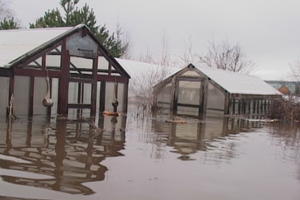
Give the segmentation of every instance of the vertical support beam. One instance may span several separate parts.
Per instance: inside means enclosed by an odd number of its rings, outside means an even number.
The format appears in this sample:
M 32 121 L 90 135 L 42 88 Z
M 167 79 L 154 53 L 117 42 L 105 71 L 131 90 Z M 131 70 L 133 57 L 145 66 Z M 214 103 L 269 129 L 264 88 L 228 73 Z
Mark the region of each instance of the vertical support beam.
M 81 82 L 73 82 L 73 84 L 77 84 L 78 88 L 77 89 L 77 104 L 82 104 L 83 102 L 83 91 L 84 93 L 82 86 L 83 88 L 83 83 Z M 81 118 L 82 116 L 82 109 L 77 109 L 77 118 Z
M 110 62 L 109 61 L 108 70 L 108 75 L 111 76 L 112 67 Z
M 253 114 L 256 114 L 256 101 L 257 100 L 253 99 Z
M 45 52 L 42 56 L 42 70 L 46 70 L 46 55 Z
M 33 116 L 33 112 L 34 96 L 34 77 L 32 76 L 30 76 L 29 92 L 29 99 L 28 112 L 28 116 L 31 117 Z
M 229 110 L 230 102 L 229 94 L 226 92 L 225 96 L 224 107 L 224 114 L 227 115 L 229 114 Z
M 238 115 L 242 114 L 241 113 L 241 101 L 242 100 L 238 99 Z
M 128 90 L 129 80 L 128 82 L 124 84 L 124 89 L 123 94 L 124 92 L 123 97 L 123 105 L 124 103 L 123 108 L 123 112 L 126 113 L 127 113 L 128 109 Z
M 235 115 L 236 113 L 235 109 L 236 111 L 235 107 L 236 109 L 236 101 L 233 97 L 232 102 L 233 102 L 232 105 L 232 114 Z
M 176 112 L 177 106 L 177 99 L 176 94 L 178 93 L 178 90 L 177 93 L 175 93 L 177 92 L 175 91 L 179 89 L 177 88 L 176 87 L 176 81 L 175 76 L 172 80 L 171 93 L 171 99 L 170 112 L 172 115 L 178 113 Z
M 58 114 L 67 116 L 66 115 L 68 114 L 68 99 L 69 79 L 69 69 L 70 59 L 69 54 L 66 48 L 66 40 L 64 40 L 62 44 L 62 48 L 61 65 L 61 69 L 60 73 L 61 75 L 59 81 L 58 101 Z
M 92 78 L 91 95 L 91 109 L 90 113 L 91 117 L 95 117 L 96 115 L 97 96 L 97 78 L 98 62 L 98 57 L 94 59 L 93 60 L 93 71 Z M 110 67 L 110 64 L 109 65 Z
M 202 88 L 202 92 L 200 92 L 201 97 L 200 95 L 201 102 L 200 107 L 202 109 L 199 109 L 199 117 L 203 118 L 202 119 L 206 117 L 207 108 L 207 104 L 208 90 L 208 80 L 204 79 L 206 80 L 201 81 Z
M 105 102 L 106 86 L 106 82 L 104 81 L 102 81 L 100 87 L 101 87 L 100 92 L 100 100 L 99 104 L 101 105 L 99 105 L 100 111 L 101 113 L 105 111 Z

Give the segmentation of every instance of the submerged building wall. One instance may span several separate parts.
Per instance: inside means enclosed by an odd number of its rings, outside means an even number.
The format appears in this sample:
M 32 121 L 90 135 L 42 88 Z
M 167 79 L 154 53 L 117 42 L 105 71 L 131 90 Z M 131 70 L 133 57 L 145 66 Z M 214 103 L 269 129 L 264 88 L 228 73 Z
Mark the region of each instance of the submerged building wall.
M 5 117 L 7 108 L 9 107 L 9 99 L 14 96 L 13 105 L 14 114 L 21 117 L 25 116 L 42 115 L 49 116 L 59 114 L 70 117 L 79 116 L 89 117 L 90 116 L 94 117 L 105 111 L 127 112 L 128 85 L 130 77 L 124 69 L 120 65 L 102 46 L 93 36 L 85 26 L 81 26 L 66 34 L 47 42 L 14 62 L 8 69 L 0 68 L 0 83 L 2 88 L 0 92 L 0 117 Z M 42 102 L 45 97 L 51 98 L 53 102 L 53 106 L 49 107 L 45 107 Z M 115 110 L 112 103 L 115 103 L 117 109 Z M 46 30 L 40 33 L 45 34 Z

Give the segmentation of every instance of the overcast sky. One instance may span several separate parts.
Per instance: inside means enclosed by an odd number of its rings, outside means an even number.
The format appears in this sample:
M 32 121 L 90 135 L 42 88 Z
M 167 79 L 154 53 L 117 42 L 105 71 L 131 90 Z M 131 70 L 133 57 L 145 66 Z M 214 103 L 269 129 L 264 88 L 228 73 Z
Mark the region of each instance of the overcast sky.
M 115 28 L 116 24 L 120 24 L 123 29 L 129 36 L 131 47 L 131 53 L 136 56 L 149 51 L 155 56 L 160 55 L 162 38 L 165 37 L 168 45 L 169 53 L 180 57 L 188 47 L 189 41 L 191 41 L 194 53 L 201 53 L 205 52 L 208 41 L 222 41 L 226 40 L 239 43 L 249 59 L 253 60 L 256 64 L 256 68 L 255 73 L 266 79 L 281 79 L 285 77 L 289 70 L 290 64 L 300 58 L 300 0 L 148 0 L 81 0 L 81 4 L 88 3 L 94 10 L 100 24 L 105 24 L 111 29 Z M 28 26 L 28 23 L 33 21 L 40 16 L 48 9 L 57 7 L 59 0 L 11 0 L 10 6 L 14 11 L 16 16 L 21 22 L 23 26 Z

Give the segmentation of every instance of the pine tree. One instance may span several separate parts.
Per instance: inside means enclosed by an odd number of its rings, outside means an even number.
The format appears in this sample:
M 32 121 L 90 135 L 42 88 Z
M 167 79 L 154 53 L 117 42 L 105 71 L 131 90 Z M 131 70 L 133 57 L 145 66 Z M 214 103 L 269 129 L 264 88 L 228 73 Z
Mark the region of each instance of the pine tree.
M 17 23 L 13 17 L 9 18 L 5 18 L 1 21 L 0 22 L 0 30 L 16 29 L 20 28 L 19 27 L 18 23 Z
M 44 15 L 38 19 L 37 19 L 35 23 L 30 24 L 30 28 L 37 28 L 56 27 L 75 26 L 79 24 L 84 24 L 88 26 L 90 30 L 94 33 L 97 38 L 110 53 L 115 57 L 120 57 L 126 53 L 128 47 L 128 43 L 124 42 L 121 37 L 122 33 L 121 29 L 118 29 L 116 33 L 112 33 L 107 29 L 105 25 L 101 26 L 97 25 L 96 17 L 94 11 L 86 4 L 81 8 L 78 7 L 79 0 L 61 0 L 60 5 L 62 8 L 63 12 L 62 14 L 58 8 L 46 11 Z

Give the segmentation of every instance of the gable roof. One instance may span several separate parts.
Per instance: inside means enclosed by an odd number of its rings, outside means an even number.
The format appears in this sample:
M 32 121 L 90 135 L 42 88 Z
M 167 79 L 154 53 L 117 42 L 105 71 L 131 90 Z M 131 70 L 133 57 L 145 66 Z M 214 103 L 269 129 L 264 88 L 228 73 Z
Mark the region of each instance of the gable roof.
M 133 79 L 138 78 L 138 76 L 144 76 L 155 71 L 161 70 L 160 68 L 168 68 L 167 78 L 161 82 L 156 84 L 156 86 L 165 81 L 175 76 L 187 68 L 193 69 L 200 74 L 205 76 L 217 84 L 226 91 L 232 94 L 238 94 L 261 95 L 280 95 L 282 94 L 270 85 L 259 78 L 254 76 L 249 75 L 236 72 L 232 72 L 206 67 L 196 67 L 190 63 L 186 68 L 171 67 L 154 64 L 145 63 L 137 61 L 118 59 L 118 60 L 127 71 L 131 74 Z
M 13 60 L 14 61 L 23 56 L 24 56 L 31 51 L 37 48 L 40 48 L 41 45 L 50 42 L 55 38 L 72 29 L 71 27 L 65 27 L 63 28 L 55 28 L 33 29 L 26 29 L 4 30 L 0 30 L 0 67 L 8 67 L 13 64 Z
M 112 62 L 116 64 L 123 73 L 130 78 L 130 76 L 117 61 L 114 57 L 110 55 L 106 49 L 103 46 L 90 31 L 90 30 L 87 26 L 83 24 L 78 25 L 73 27 L 44 28 L 30 29 L 0 30 L 0 67 L 4 67 L 8 68 L 14 65 L 44 49 L 50 46 L 68 36 L 82 29 L 86 29 L 94 41 L 98 44 L 101 49 L 108 57 Z
M 281 93 L 270 85 L 261 79 L 257 77 L 237 72 L 231 72 L 218 69 L 215 69 L 207 67 L 196 67 L 199 71 L 212 80 L 225 90 L 230 93 L 233 94 L 240 94 L 263 95 L 281 95 Z

